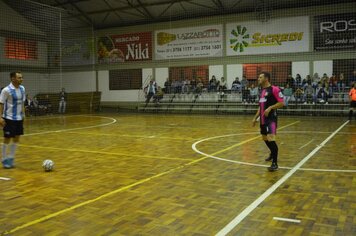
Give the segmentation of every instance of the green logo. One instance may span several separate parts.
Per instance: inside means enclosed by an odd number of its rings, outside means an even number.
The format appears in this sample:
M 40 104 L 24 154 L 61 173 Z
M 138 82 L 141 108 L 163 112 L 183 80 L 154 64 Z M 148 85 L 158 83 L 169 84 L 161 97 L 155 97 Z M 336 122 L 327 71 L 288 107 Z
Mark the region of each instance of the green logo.
M 230 41 L 230 47 L 236 52 L 243 52 L 245 47 L 248 47 L 249 43 L 244 40 L 250 38 L 249 34 L 247 34 L 247 28 L 240 25 L 239 24 L 236 28 L 231 31 L 231 33 L 233 36 L 232 40 L 231 38 Z

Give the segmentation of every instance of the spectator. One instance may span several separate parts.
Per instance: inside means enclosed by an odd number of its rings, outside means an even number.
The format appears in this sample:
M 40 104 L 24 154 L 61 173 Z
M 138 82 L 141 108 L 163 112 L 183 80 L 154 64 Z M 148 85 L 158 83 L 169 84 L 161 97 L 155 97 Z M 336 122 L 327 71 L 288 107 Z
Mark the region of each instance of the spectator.
M 150 100 L 156 93 L 156 84 L 152 78 L 149 83 L 145 88 L 146 94 L 146 105 L 148 104 Z
M 325 103 L 328 104 L 328 99 L 333 97 L 333 92 L 331 87 L 329 86 L 330 82 L 331 81 L 326 81 L 324 84 L 325 99 Z
M 320 80 L 321 84 L 324 85 L 326 81 L 329 81 L 329 79 L 326 73 L 325 72 Z
M 201 94 L 204 87 L 204 86 L 201 80 L 199 78 L 198 81 L 196 89 L 196 93 L 200 95 Z
M 319 73 L 314 73 L 312 80 L 312 86 L 315 90 L 318 86 L 319 81 L 320 83 L 320 78 L 318 74 Z
M 169 78 L 167 78 L 164 84 L 164 91 L 166 94 L 170 94 L 171 92 L 171 82 Z
M 195 92 L 196 90 L 197 82 L 195 78 L 194 77 L 190 83 L 190 85 L 191 91 Z
M 45 97 L 39 100 L 38 103 L 40 110 L 41 110 L 46 114 L 51 114 L 52 112 L 52 105 L 48 94 L 46 94 Z
M 208 92 L 215 92 L 217 88 L 217 81 L 215 76 L 214 74 L 209 82 L 208 88 Z
M 156 93 L 153 97 L 153 99 L 154 103 L 159 104 L 161 99 L 163 99 L 163 95 L 164 95 L 162 88 L 159 86 L 157 87 L 157 91 Z
M 295 91 L 294 94 L 295 99 L 296 103 L 300 102 L 298 101 L 303 102 L 304 92 L 299 86 Z
M 302 84 L 302 79 L 300 74 L 297 74 L 295 79 L 296 85 L 296 86 L 300 87 Z
M 243 76 L 242 80 L 241 81 L 241 90 L 245 90 L 243 89 L 247 90 L 249 85 L 249 83 L 246 77 L 247 76 Z
M 333 92 L 335 92 L 337 88 L 337 85 L 338 79 L 335 74 L 334 72 L 331 77 L 329 79 L 329 84 Z
M 221 77 L 221 80 L 219 84 L 219 90 L 220 92 L 224 92 L 227 88 L 227 83 L 224 77 Z
M 308 83 L 304 91 L 304 97 L 303 95 L 304 104 L 311 103 L 315 104 L 316 100 L 315 92 L 313 91 L 315 91 L 311 84 L 309 83 Z
M 250 92 L 248 102 L 251 103 L 255 103 L 258 95 L 258 87 L 254 86 L 256 85 L 252 83 L 250 88 Z
M 68 93 L 66 93 L 64 88 L 62 88 L 61 92 L 59 94 L 59 106 L 58 113 L 63 114 L 64 114 L 66 110 L 67 94 Z
M 26 98 L 26 99 L 24 103 L 25 111 L 26 115 L 31 115 L 36 114 L 34 103 L 33 101 L 27 93 Z
M 285 106 L 288 107 L 288 105 L 292 95 L 293 95 L 293 90 L 287 82 L 286 86 L 283 91 L 284 99 Z
M 350 86 L 352 88 L 354 84 L 355 82 L 356 84 L 356 69 L 352 71 L 354 72 L 353 73 L 349 80 Z
M 319 81 L 318 86 L 316 89 L 316 97 L 318 102 L 323 103 L 325 102 L 326 98 L 325 99 L 326 95 L 326 94 L 323 86 L 321 82 L 320 83 Z
M 295 83 L 294 78 L 290 75 L 289 74 L 286 80 L 286 83 L 290 85 L 293 89 L 294 90 L 295 90 L 295 86 L 294 88 Z
M 249 99 L 250 93 L 250 91 L 248 87 L 244 87 L 242 90 L 242 102 L 247 104 Z
M 190 90 L 190 79 L 189 81 L 187 77 L 183 82 L 182 85 L 182 93 L 186 93 L 188 94 Z
M 236 92 L 241 92 L 241 82 L 239 81 L 239 77 L 236 77 L 232 84 L 231 89 L 232 93 L 233 91 Z
M 344 92 L 345 90 L 345 80 L 344 73 L 340 73 L 340 75 L 338 81 L 338 92 Z

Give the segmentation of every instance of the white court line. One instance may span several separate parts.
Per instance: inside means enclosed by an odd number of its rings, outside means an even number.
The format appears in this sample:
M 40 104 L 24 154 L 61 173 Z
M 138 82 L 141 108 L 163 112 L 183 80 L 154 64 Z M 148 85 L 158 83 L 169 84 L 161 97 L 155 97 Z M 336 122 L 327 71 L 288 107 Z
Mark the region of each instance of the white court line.
M 6 180 L 4 181 L 12 180 L 10 178 L 2 177 L 0 177 L 0 180 Z
M 299 150 L 300 150 L 308 145 L 315 140 L 313 139 L 311 140 L 307 143 L 300 147 Z
M 277 217 L 273 217 L 274 220 L 282 221 L 296 223 L 301 223 L 301 220 L 292 219 L 288 218 Z
M 256 208 L 268 197 L 280 186 L 285 182 L 303 165 L 315 154 L 332 138 L 345 126 L 350 122 L 348 121 L 344 123 L 328 137 L 318 146 L 304 158 L 287 173 L 280 179 L 268 189 L 258 198 L 247 207 L 229 223 L 215 235 L 219 236 L 223 236 L 227 234 L 233 229 L 243 220 Z
M 227 159 L 208 154 L 201 151 L 197 148 L 197 145 L 206 141 L 221 138 L 235 136 L 239 136 L 249 134 L 257 134 L 260 132 L 245 132 L 247 133 L 232 134 L 217 136 L 215 136 L 199 140 L 192 145 L 192 149 L 196 152 L 200 154 L 216 160 L 228 162 L 238 164 L 251 166 L 260 167 L 269 167 L 270 165 L 252 163 L 234 160 Z M 300 171 L 304 171 L 325 172 L 331 172 L 350 173 L 356 173 L 356 170 L 334 169 L 324 169 L 304 168 L 299 168 Z M 302 131 L 281 131 L 278 133 L 282 133 L 289 134 L 304 132 Z M 279 166 L 279 169 L 284 169 L 291 170 L 292 168 L 293 167 L 284 166 Z M 332 133 L 330 132 L 319 132 L 317 131 L 312 133 Z M 339 134 L 341 133 L 343 132 L 339 132 Z M 310 131 L 306 132 L 307 133 Z
M 38 135 L 51 133 L 60 132 L 70 131 L 77 130 L 93 128 L 101 127 L 110 125 L 115 123 L 118 121 L 115 119 L 110 117 L 98 116 L 88 116 L 91 117 L 95 117 L 104 118 L 112 120 L 111 122 L 103 124 L 90 126 L 81 127 L 77 128 L 65 129 L 59 130 L 47 131 L 35 133 L 32 133 L 23 135 L 23 136 L 27 136 Z

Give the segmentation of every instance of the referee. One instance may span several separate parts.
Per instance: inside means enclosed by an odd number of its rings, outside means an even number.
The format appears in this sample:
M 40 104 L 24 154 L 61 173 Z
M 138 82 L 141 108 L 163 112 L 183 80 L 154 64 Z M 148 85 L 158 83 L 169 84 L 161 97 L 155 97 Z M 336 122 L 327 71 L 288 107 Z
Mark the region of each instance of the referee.
M 22 85 L 23 79 L 21 72 L 11 72 L 10 75 L 11 83 L 1 91 L 0 98 L 0 125 L 3 126 L 4 138 L 2 148 L 2 163 L 4 168 L 9 169 L 14 167 L 14 160 L 16 149 L 20 139 L 20 135 L 23 135 L 23 121 L 25 116 L 25 112 L 24 103 L 26 98 L 25 94 L 25 89 Z

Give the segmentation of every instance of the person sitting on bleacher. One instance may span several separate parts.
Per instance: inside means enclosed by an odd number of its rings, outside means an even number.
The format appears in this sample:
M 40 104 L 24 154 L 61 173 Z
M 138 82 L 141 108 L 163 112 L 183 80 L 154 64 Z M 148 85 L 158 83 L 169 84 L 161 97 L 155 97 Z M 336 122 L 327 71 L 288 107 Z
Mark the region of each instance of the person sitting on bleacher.
M 320 83 L 319 81 L 318 86 L 316 89 L 316 97 L 318 102 L 321 103 L 325 103 L 326 98 L 327 100 L 325 90 L 321 82 Z
M 43 114 L 52 114 L 52 105 L 48 94 L 46 94 L 45 97 L 39 100 L 38 105 L 40 109 L 41 110 L 45 113 Z
M 203 90 L 204 86 L 201 80 L 202 79 L 198 79 L 198 82 L 196 88 L 196 93 L 200 95 L 201 95 L 201 94 Z
M 219 87 L 218 88 L 219 92 L 224 92 L 227 88 L 227 83 L 225 78 L 223 77 L 221 77 L 221 81 L 219 83 Z
M 164 95 L 162 88 L 159 86 L 158 85 L 157 90 L 153 97 L 153 102 L 157 104 L 159 104 L 161 99 L 163 99 L 163 95 Z
M 293 94 L 293 90 L 290 86 L 288 82 L 286 85 L 286 86 L 283 91 L 284 99 L 284 103 L 287 108 L 289 103 L 289 102 Z
M 302 89 L 299 87 L 295 90 L 294 95 L 296 103 L 301 102 L 303 102 L 304 97 L 304 93 L 303 89 Z
M 304 104 L 306 104 L 310 103 L 315 104 L 316 98 L 315 92 L 313 91 L 315 91 L 311 84 L 309 82 L 306 87 L 304 91 L 303 100 L 304 100 Z
M 217 81 L 215 76 L 214 74 L 209 82 L 208 88 L 208 92 L 215 92 L 217 89 Z
M 34 103 L 33 101 L 27 93 L 25 103 L 24 102 L 25 111 L 26 115 L 36 115 L 36 113 Z
M 239 81 L 239 77 L 236 77 L 232 84 L 231 89 L 232 92 L 237 92 L 241 93 L 241 82 Z
M 344 73 L 340 73 L 340 75 L 338 79 L 338 85 L 337 83 L 338 88 L 338 92 L 344 92 L 345 90 L 345 80 Z
M 354 72 L 353 73 L 349 80 L 350 88 L 354 87 L 353 86 L 356 82 L 356 69 L 352 71 Z
M 164 91 L 166 94 L 170 94 L 171 92 L 171 82 L 169 78 L 167 78 L 164 84 Z
M 252 83 L 250 88 L 250 92 L 248 102 L 251 103 L 255 103 L 258 96 L 258 87 L 254 86 L 256 85 Z

